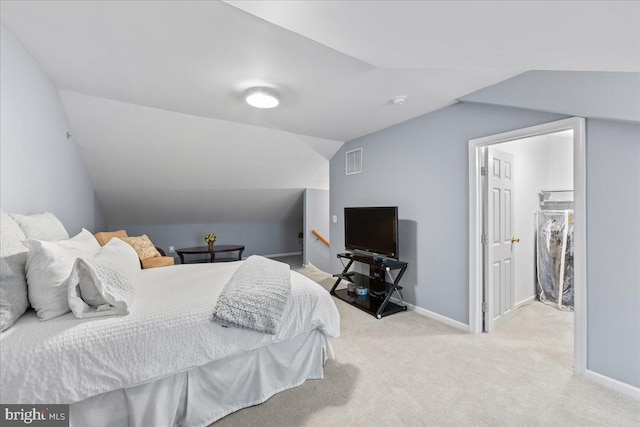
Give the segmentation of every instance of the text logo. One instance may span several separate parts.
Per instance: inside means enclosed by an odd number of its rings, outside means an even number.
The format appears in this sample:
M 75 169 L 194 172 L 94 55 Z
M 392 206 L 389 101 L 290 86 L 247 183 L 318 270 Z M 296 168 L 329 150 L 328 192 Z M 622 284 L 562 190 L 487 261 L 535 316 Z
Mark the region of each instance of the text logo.
M 0 404 L 0 426 L 26 426 L 49 427 L 69 427 L 69 405 L 59 404 L 43 405 Z

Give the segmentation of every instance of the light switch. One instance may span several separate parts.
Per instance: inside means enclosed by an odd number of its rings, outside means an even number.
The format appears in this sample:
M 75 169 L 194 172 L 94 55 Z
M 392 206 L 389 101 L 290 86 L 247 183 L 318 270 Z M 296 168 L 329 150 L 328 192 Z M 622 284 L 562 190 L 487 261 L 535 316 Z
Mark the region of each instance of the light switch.
M 169 246 L 169 252 L 171 253 L 175 252 L 175 250 L 174 246 Z
M 332 221 L 333 223 L 337 223 L 337 215 L 333 215 L 332 217 Z

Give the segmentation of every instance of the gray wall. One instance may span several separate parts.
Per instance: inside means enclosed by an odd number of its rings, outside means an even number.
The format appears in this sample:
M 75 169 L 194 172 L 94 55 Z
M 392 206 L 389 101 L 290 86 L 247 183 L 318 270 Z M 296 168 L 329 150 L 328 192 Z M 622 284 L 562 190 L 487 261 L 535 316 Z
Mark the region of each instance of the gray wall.
M 175 246 L 176 249 L 184 247 L 205 246 L 204 236 L 209 233 L 217 234 L 216 245 L 231 244 L 240 244 L 245 246 L 243 257 L 255 254 L 266 255 L 289 253 L 300 253 L 302 249 L 298 240 L 298 235 L 302 230 L 302 213 L 299 220 L 286 222 L 246 222 L 224 223 L 188 224 L 145 225 L 109 225 L 108 229 L 111 231 L 125 229 L 130 236 L 137 236 L 146 233 L 156 246 L 161 247 L 169 255 L 176 256 L 176 263 L 180 263 L 177 254 L 169 254 L 169 245 Z
M 587 360 L 588 369 L 640 388 L 640 124 L 635 124 L 589 119 L 587 123 L 587 268 L 588 278 L 587 301 L 587 321 L 588 325 Z
M 104 220 L 90 180 L 82 161 L 77 144 L 66 136 L 69 126 L 55 86 L 30 55 L 4 26 L 0 26 L 0 205 L 4 211 L 28 214 L 50 211 L 61 220 L 72 236 L 84 227 L 91 230 L 104 228 Z
M 501 107 L 459 103 L 346 143 L 331 160 L 331 176 L 330 215 L 338 215 L 338 223 L 331 223 L 330 231 L 332 272 L 342 271 L 335 254 L 344 250 L 344 206 L 398 205 L 399 209 L 400 258 L 410 264 L 403 280 L 404 296 L 408 302 L 468 325 L 468 140 L 480 137 L 560 119 L 565 116 Z M 345 151 L 363 146 L 363 174 L 345 176 Z
M 311 263 L 320 269 L 327 272 L 331 271 L 330 254 L 330 250 L 311 233 L 314 228 L 324 237 L 329 240 L 330 231 L 329 216 L 329 190 L 306 189 L 304 196 L 304 212 L 303 216 L 304 232 L 303 264 Z
M 411 263 L 405 280 L 405 297 L 409 302 L 463 323 L 468 322 L 468 140 L 564 118 L 558 115 L 513 108 L 469 103 L 460 103 L 346 143 L 331 161 L 331 196 L 330 213 L 338 216 L 339 222 L 331 225 L 332 270 L 340 271 L 335 255 L 344 248 L 343 211 L 344 206 L 373 205 L 398 205 L 400 216 L 400 258 Z M 640 125 L 636 123 L 587 119 L 587 154 L 587 369 L 636 387 L 640 385 L 640 229 Z M 363 174 L 344 176 L 345 151 L 363 146 Z
M 624 72 L 547 71 L 546 71 L 528 71 L 512 78 L 472 93 L 461 98 L 462 101 L 508 106 L 560 113 L 575 116 L 621 120 L 640 121 L 640 73 Z

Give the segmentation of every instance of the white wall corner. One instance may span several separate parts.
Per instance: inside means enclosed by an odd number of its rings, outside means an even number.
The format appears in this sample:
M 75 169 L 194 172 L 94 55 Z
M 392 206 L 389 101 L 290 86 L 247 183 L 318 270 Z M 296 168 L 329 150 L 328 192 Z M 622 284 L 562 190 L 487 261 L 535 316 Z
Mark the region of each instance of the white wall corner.
M 524 305 L 526 305 L 534 301 L 536 297 L 536 295 L 533 295 L 520 301 L 515 304 L 515 307 L 516 309 Z

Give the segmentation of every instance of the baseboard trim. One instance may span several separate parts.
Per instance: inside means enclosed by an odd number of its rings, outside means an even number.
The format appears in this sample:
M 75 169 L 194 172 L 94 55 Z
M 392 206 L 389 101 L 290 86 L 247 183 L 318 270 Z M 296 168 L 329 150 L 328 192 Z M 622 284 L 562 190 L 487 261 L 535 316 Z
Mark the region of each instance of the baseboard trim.
M 640 388 L 631 385 L 601 374 L 587 369 L 585 372 L 585 378 L 608 388 L 612 389 L 637 400 L 640 400 Z
M 519 302 L 515 304 L 515 308 L 518 308 L 531 302 L 535 300 L 536 296 L 537 295 L 534 295 L 527 298 L 526 298 Z
M 280 253 L 263 255 L 261 256 L 268 258 L 281 257 L 285 256 L 289 256 L 302 255 L 302 252 L 300 251 L 298 252 Z
M 453 328 L 461 330 L 465 332 L 469 332 L 469 326 L 465 324 L 447 317 L 415 305 L 410 303 L 404 302 L 404 303 L 408 308 L 408 310 L 437 321 Z M 400 304 L 400 301 L 396 298 L 391 297 L 391 301 L 397 304 Z

